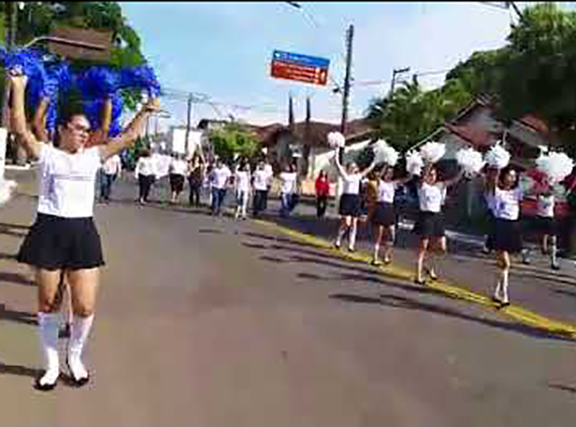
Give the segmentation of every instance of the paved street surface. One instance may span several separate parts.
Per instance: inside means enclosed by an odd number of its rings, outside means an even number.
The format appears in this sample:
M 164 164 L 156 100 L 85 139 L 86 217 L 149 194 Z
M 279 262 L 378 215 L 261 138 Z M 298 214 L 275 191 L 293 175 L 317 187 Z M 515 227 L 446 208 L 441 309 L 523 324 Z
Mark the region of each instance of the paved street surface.
M 86 359 L 93 372 L 93 383 L 78 391 L 61 382 L 53 393 L 36 392 L 31 386 L 40 364 L 35 325 L 35 289 L 29 284 L 27 269 L 12 259 L 34 215 L 35 199 L 30 196 L 33 178 L 25 172 L 18 175 L 21 194 L 0 211 L 0 425 L 77 425 L 336 426 L 384 425 L 407 426 L 523 426 L 573 426 L 576 412 L 576 353 L 573 339 L 517 323 L 497 310 L 453 299 L 405 280 L 394 279 L 367 264 L 338 258 L 334 254 L 254 222 L 210 217 L 202 210 L 158 204 L 135 206 L 136 190 L 132 182 L 117 184 L 110 205 L 97 205 L 95 216 L 103 241 L 107 265 L 103 272 L 98 311 Z M 534 266 L 518 268 L 512 276 L 512 296 L 523 308 L 576 325 L 576 290 L 573 267 L 567 265 L 557 276 L 551 275 L 544 261 L 538 259 Z M 494 262 L 455 242 L 450 250 L 460 252 L 442 261 L 441 272 L 452 283 L 486 295 L 491 291 L 495 274 Z M 299 206 L 300 217 L 281 224 L 328 239 L 335 225 L 327 221 L 321 224 L 311 218 L 309 208 Z M 394 259 L 407 269 L 413 262 L 413 237 L 403 231 Z M 166 198 L 166 189 L 155 188 L 152 199 Z

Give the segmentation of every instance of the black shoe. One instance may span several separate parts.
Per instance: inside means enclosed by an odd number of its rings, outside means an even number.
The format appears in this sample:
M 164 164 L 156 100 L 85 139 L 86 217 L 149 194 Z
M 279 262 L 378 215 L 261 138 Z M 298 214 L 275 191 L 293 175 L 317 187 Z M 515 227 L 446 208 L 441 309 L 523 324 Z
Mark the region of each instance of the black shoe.
M 560 265 L 558 264 L 551 264 L 551 269 L 556 271 L 560 270 Z
M 383 264 L 382 262 L 376 259 L 373 259 L 370 264 L 373 266 L 382 266 Z
M 341 248 L 341 245 L 335 242 L 334 243 L 334 248 L 338 250 L 342 249 Z
M 508 301 L 509 302 L 501 302 L 499 307 L 497 308 L 501 309 L 507 307 L 511 305 L 512 304 Z
M 426 269 L 425 272 L 430 278 L 431 280 L 436 281 L 438 280 L 438 276 L 433 272 L 429 269 Z
M 502 304 L 502 300 L 496 297 L 497 296 L 492 296 L 491 299 L 491 301 L 497 304 Z
M 85 377 L 77 379 L 74 375 L 74 374 L 69 364 L 69 360 L 67 356 L 66 361 L 67 368 L 70 374 L 70 379 L 75 387 L 79 387 L 78 388 L 82 387 L 87 384 L 90 380 L 90 376 L 89 373 L 87 377 Z
M 426 281 L 425 279 L 423 280 L 418 280 L 416 277 L 414 280 L 414 283 L 422 286 L 426 285 Z
M 348 252 L 353 253 L 357 252 L 356 251 L 355 248 L 348 248 Z
M 54 382 L 54 383 L 41 384 L 40 382 L 41 378 L 46 374 L 43 371 L 42 375 L 35 379 L 34 386 L 35 389 L 41 391 L 49 391 L 53 390 L 56 386 L 58 382 L 59 377 L 58 376 Z

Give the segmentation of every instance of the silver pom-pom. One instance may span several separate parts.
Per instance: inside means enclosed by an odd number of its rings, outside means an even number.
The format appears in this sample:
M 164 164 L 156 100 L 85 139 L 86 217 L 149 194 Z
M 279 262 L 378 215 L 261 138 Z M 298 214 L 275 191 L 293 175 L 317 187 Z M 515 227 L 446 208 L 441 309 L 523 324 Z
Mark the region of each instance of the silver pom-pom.
M 333 149 L 342 148 L 345 146 L 345 137 L 339 132 L 330 132 L 327 137 L 328 142 L 329 146 Z
M 437 162 L 444 156 L 445 152 L 445 145 L 437 142 L 432 141 L 423 145 L 420 149 L 420 154 L 423 160 L 428 163 L 433 164 Z
M 390 146 L 383 140 L 379 140 L 373 145 L 374 157 L 375 163 L 385 163 L 390 166 L 394 167 L 397 163 L 399 156 L 398 152 L 394 148 Z
M 485 159 L 487 164 L 492 167 L 499 169 L 503 169 L 509 164 L 511 156 L 509 152 L 505 148 L 498 144 L 490 149 L 486 155 Z
M 574 161 L 564 153 L 553 152 L 547 155 L 542 154 L 536 161 L 537 169 L 547 175 L 552 184 L 562 181 L 566 176 L 570 175 L 574 166 Z
M 424 163 L 422 158 L 418 152 L 413 151 L 406 154 L 406 168 L 407 172 L 411 175 L 417 175 L 417 176 L 421 175 Z
M 468 148 L 464 149 L 460 149 L 456 154 L 456 159 L 458 163 L 463 170 L 466 175 L 471 176 L 476 174 L 481 171 L 485 164 L 481 153 L 477 151 L 472 148 Z

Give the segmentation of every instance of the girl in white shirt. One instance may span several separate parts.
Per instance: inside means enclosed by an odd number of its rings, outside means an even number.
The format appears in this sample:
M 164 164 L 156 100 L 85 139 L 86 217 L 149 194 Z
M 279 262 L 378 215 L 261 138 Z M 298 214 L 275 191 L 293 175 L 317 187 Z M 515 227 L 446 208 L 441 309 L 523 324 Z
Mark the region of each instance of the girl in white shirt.
M 157 166 L 156 161 L 148 149 L 142 150 L 141 156 L 136 164 L 135 173 L 139 183 L 139 203 L 144 204 L 148 202 L 150 190 L 156 179 L 157 174 Z
M 417 255 L 417 266 L 415 283 L 422 285 L 426 283 L 423 277 L 425 260 L 430 245 L 439 254 L 446 254 L 446 242 L 443 213 L 442 210 L 446 195 L 447 188 L 457 183 L 463 175 L 463 171 L 460 171 L 456 177 L 450 180 L 444 181 L 437 181 L 437 173 L 436 168 L 432 165 L 427 165 L 424 169 L 420 184 L 418 189 L 419 209 L 418 217 L 414 227 L 414 231 L 419 237 L 419 243 Z M 431 264 L 425 271 L 432 280 L 437 280 L 438 278 Z
M 281 182 L 281 206 L 280 215 L 284 218 L 288 217 L 295 205 L 295 197 L 297 197 L 298 177 L 293 165 L 286 166 L 286 167 L 284 172 L 280 173 L 279 178 Z
M 243 220 L 247 220 L 247 208 L 249 196 L 250 182 L 250 174 L 249 167 L 248 163 L 242 163 L 238 169 L 235 174 L 236 199 L 237 203 L 235 215 L 235 219 L 237 220 L 241 217 Z
M 559 270 L 559 266 L 557 260 L 557 226 L 555 218 L 555 197 L 552 186 L 546 180 L 544 189 L 541 187 L 536 190 L 537 202 L 537 206 L 536 229 L 542 237 L 542 251 L 544 255 L 550 255 L 551 268 L 554 270 Z
M 265 164 L 261 162 L 257 164 L 257 168 L 253 175 L 252 179 L 253 193 L 253 214 L 256 218 L 266 207 L 266 200 L 270 182 L 272 175 L 265 168 Z
M 37 218 L 21 246 L 17 260 L 35 267 L 38 290 L 38 327 L 42 351 L 45 359 L 45 372 L 35 380 L 35 388 L 44 391 L 51 390 L 56 386 L 60 373 L 60 365 L 58 351 L 58 286 L 62 271 L 70 285 L 74 315 L 66 360 L 73 381 L 76 386 L 86 385 L 90 377 L 81 360 L 82 353 L 93 322 L 99 278 L 99 267 L 104 265 L 100 239 L 93 221 L 94 187 L 97 172 L 104 161 L 132 145 L 147 119 L 148 113 L 157 111 L 159 107 L 158 100 L 150 100 L 137 115 L 122 134 L 103 145 L 84 148 L 90 137 L 90 124 L 84 113 L 78 112 L 62 116 L 58 128 L 58 148 L 39 141 L 27 127 L 24 103 L 27 77 L 11 75 L 8 88 L 12 93 L 13 107 L 12 118 L 13 128 L 28 153 L 39 160 L 40 185 Z
M 382 264 L 379 260 L 380 245 L 384 237 L 386 238 L 385 245 L 384 264 L 389 264 L 391 260 L 392 249 L 395 238 L 395 232 L 396 214 L 394 206 L 394 199 L 397 188 L 412 178 L 410 176 L 401 180 L 393 180 L 394 168 L 390 166 L 385 166 L 378 178 L 376 205 L 371 216 L 371 221 L 376 230 L 376 236 L 374 244 L 374 251 L 372 265 L 378 266 Z
M 187 173 L 188 165 L 186 161 L 181 155 L 177 155 L 171 159 L 169 170 L 169 178 L 171 190 L 171 203 L 177 203 L 179 196 L 184 188 L 184 184 L 185 178 Z
M 340 163 L 338 152 L 336 150 L 335 157 L 335 163 L 338 171 L 343 181 L 343 190 L 340 199 L 339 211 L 341 218 L 341 222 L 337 236 L 334 245 L 337 249 L 341 249 L 341 242 L 346 233 L 349 232 L 349 241 L 348 250 L 355 253 L 355 247 L 357 231 L 357 223 L 361 213 L 360 184 L 363 178 L 367 176 L 375 167 L 377 163 L 373 163 L 361 173 L 356 163 L 352 162 L 347 165 L 345 170 Z
M 520 185 L 519 175 L 512 167 L 508 166 L 500 171 L 496 184 L 490 182 L 486 183 L 487 190 L 494 196 L 493 209 L 495 218 L 494 237 L 494 248 L 497 252 L 497 263 L 499 270 L 499 275 L 493 298 L 493 301 L 499 304 L 500 308 L 510 305 L 508 293 L 508 284 L 510 265 L 510 254 L 519 253 L 522 249 L 521 226 L 519 221 L 522 196 L 522 189 Z

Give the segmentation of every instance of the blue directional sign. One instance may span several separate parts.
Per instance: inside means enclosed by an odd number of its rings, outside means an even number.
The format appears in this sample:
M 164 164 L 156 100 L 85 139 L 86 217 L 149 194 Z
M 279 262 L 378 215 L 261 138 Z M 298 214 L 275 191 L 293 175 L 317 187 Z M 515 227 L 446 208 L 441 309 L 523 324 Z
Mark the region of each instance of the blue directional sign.
M 322 68 L 328 68 L 330 62 L 328 59 L 324 58 L 300 54 L 276 50 L 273 53 L 273 61 L 279 61 L 295 63 L 296 64 L 307 67 Z

